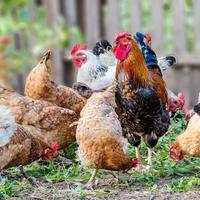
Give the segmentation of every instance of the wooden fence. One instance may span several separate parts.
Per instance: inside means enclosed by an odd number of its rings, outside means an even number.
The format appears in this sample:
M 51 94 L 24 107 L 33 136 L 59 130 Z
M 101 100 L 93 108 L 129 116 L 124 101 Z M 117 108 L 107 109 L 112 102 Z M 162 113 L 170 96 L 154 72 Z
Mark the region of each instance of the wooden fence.
M 84 33 L 87 44 L 92 45 L 101 38 L 103 37 L 111 41 L 113 40 L 113 36 L 121 31 L 122 31 L 120 23 L 120 0 L 109 0 L 105 1 L 101 0 L 80 0 L 76 1 L 72 0 L 60 0 L 61 5 L 65 4 L 66 21 L 70 25 L 76 25 L 81 28 Z M 172 37 L 173 45 L 173 50 L 170 54 L 176 54 L 180 64 L 184 63 L 195 64 L 200 63 L 199 52 L 200 54 L 200 0 L 193 0 L 193 9 L 194 31 L 195 45 L 193 53 L 188 53 L 186 46 L 186 38 L 185 9 L 185 0 L 172 0 L 171 3 L 173 38 Z M 150 17 L 149 22 L 151 25 L 151 31 L 152 35 L 153 47 L 158 53 L 158 55 L 166 54 L 164 47 L 164 40 L 165 34 L 163 25 L 164 23 L 164 17 L 163 13 L 164 7 L 164 0 L 149 0 L 150 4 Z M 142 0 L 127 0 L 129 5 L 128 7 L 130 16 L 130 25 L 129 30 L 133 33 L 143 30 L 142 19 L 142 15 L 141 8 Z M 51 4 L 52 1 L 55 5 L 55 0 L 46 0 L 46 4 Z M 105 6 L 107 10 L 104 12 L 102 11 Z M 54 10 L 56 7 L 54 5 Z M 59 4 L 59 1 L 56 2 Z
M 84 33 L 85 41 L 91 47 L 101 38 L 105 38 L 111 42 L 113 41 L 113 36 L 122 30 L 120 22 L 120 0 L 45 0 L 41 1 L 35 1 L 44 4 L 46 11 L 46 22 L 49 27 L 53 28 L 57 26 L 57 19 L 61 14 L 68 26 L 77 26 Z M 193 28 L 194 38 L 194 48 L 192 52 L 187 51 L 187 40 L 186 33 L 187 29 L 186 25 L 185 4 L 185 0 L 171 0 L 172 28 L 172 49 L 170 53 L 171 54 L 176 56 L 178 62 L 177 66 L 166 74 L 166 80 L 168 87 L 177 92 L 182 91 L 186 96 L 187 104 L 191 106 L 196 102 L 198 94 L 200 90 L 200 66 L 199 68 L 200 60 L 200 0 L 193 0 L 193 20 L 194 24 Z M 152 41 L 152 45 L 158 56 L 162 56 L 169 53 L 165 49 L 166 42 L 165 40 L 164 19 L 165 21 L 164 12 L 164 0 L 149 0 L 150 9 L 149 22 L 151 27 Z M 129 22 L 130 20 L 129 32 L 134 33 L 137 31 L 143 31 L 143 27 L 142 18 L 143 18 L 141 6 L 143 0 L 127 0 L 128 2 Z M 69 69 L 69 67 L 61 64 L 58 50 L 54 50 L 54 72 L 53 70 L 54 77 L 58 82 L 62 82 L 63 78 L 63 70 L 73 75 L 73 74 Z M 70 84 L 72 80 L 65 79 L 65 83 Z M 76 42 L 72 40 L 70 47 Z

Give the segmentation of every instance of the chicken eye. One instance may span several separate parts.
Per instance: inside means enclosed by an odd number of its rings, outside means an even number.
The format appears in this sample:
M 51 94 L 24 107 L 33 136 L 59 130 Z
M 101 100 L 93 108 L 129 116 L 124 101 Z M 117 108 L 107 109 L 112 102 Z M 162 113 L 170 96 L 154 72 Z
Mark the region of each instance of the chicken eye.
M 87 59 L 84 55 L 82 58 L 82 62 L 85 63 Z
M 84 56 L 84 54 L 80 53 L 79 53 L 76 55 L 80 57 Z

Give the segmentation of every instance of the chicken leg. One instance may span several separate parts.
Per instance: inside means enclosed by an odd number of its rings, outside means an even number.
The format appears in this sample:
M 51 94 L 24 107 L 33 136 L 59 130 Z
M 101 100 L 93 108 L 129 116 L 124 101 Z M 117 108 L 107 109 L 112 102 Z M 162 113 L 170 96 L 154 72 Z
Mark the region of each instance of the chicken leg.
M 139 147 L 137 147 L 139 146 L 135 147 L 136 155 L 136 157 L 140 162 L 141 158 L 139 151 Z
M 87 189 L 93 189 L 94 184 L 95 182 L 95 177 L 96 175 L 98 170 L 96 169 L 94 169 L 91 177 L 87 183 L 86 186 Z
M 141 164 L 141 156 L 139 152 L 139 147 L 137 147 L 139 146 L 135 147 L 136 154 L 136 158 L 137 158 L 139 163 L 138 164 L 136 168 L 136 170 L 141 171 L 143 171 L 145 167 Z
M 30 177 L 28 176 L 24 170 L 23 166 L 21 164 L 19 167 L 21 173 L 24 177 L 26 179 L 30 182 L 28 183 L 31 183 L 31 185 L 35 186 L 38 184 L 34 181 L 36 180 L 34 180 Z
M 148 164 L 147 168 L 149 171 L 152 167 L 152 149 L 148 147 L 148 155 L 147 164 Z

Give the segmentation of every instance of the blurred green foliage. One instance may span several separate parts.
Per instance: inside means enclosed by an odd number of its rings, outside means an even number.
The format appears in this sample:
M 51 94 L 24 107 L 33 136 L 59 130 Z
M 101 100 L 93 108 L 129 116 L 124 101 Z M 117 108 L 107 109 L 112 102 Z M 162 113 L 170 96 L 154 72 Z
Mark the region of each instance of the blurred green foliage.
M 57 19 L 58 23 L 54 30 L 47 27 L 45 19 L 45 11 L 43 6 L 34 6 L 34 17 L 32 14 L 30 6 L 31 1 L 25 0 L 8 0 L 6 1 L 0 1 L 0 16 L 1 20 L 0 27 L 0 36 L 10 36 L 12 39 L 9 45 L 6 46 L 3 50 L 7 57 L 6 63 L 9 67 L 8 72 L 14 74 L 23 72 L 24 70 L 33 66 L 39 54 L 48 49 L 52 47 L 62 48 L 62 49 L 66 48 L 69 44 L 70 39 L 73 35 L 78 42 L 82 43 L 83 41 L 82 35 L 77 27 L 67 27 L 65 24 L 64 19 L 60 17 Z M 15 48 L 20 46 L 22 48 Z

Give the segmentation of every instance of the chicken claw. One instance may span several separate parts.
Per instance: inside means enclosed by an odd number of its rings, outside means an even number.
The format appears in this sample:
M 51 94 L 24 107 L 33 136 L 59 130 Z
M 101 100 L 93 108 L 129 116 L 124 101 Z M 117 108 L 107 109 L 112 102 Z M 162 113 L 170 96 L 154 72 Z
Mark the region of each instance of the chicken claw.
M 87 183 L 84 187 L 86 189 L 93 190 L 95 185 L 95 177 L 97 173 L 97 169 L 94 169 L 94 170 L 91 177 Z

